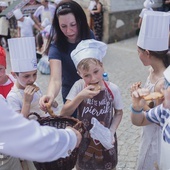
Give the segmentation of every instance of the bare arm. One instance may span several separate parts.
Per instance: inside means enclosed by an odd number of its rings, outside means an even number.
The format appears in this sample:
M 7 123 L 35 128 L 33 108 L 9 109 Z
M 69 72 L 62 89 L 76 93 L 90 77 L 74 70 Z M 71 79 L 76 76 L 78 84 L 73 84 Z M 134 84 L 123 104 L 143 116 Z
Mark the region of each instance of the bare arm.
M 140 16 L 138 23 L 138 28 L 140 28 L 142 23 L 142 18 Z
M 32 18 L 37 25 L 40 26 L 41 26 L 41 23 L 40 23 L 38 18 L 37 17 L 33 15 Z
M 45 102 L 46 104 L 47 102 L 51 104 L 59 93 L 61 87 L 62 81 L 62 76 L 61 69 L 62 71 L 61 61 L 59 60 L 51 59 L 50 62 L 50 67 L 51 71 L 49 84 L 48 86 L 46 95 L 45 95 L 40 98 L 40 102 L 39 103 L 42 110 L 46 110 L 45 106 Z
M 43 28 L 39 26 L 36 24 L 32 25 L 35 26 L 33 27 L 40 31 L 43 29 Z
M 115 108 L 115 113 L 113 119 L 110 129 L 113 134 L 115 134 L 116 131 L 122 119 L 123 113 L 123 111 L 121 110 L 116 110 Z
M 64 116 L 64 115 L 67 116 L 65 115 L 69 116 L 72 115 L 75 110 L 76 110 L 79 105 L 83 100 L 88 98 L 92 98 L 97 95 L 100 91 L 101 90 L 95 91 L 90 90 L 94 88 L 95 87 L 91 85 L 89 86 L 88 86 L 81 91 L 81 92 L 77 94 L 75 98 L 72 100 L 67 100 L 67 101 L 63 107 L 60 114 Z
M 133 91 L 132 96 L 132 102 L 131 111 L 132 109 L 131 114 L 131 120 L 134 125 L 139 126 L 144 126 L 150 124 L 152 123 L 150 122 L 146 119 L 146 113 L 144 111 L 140 111 L 145 107 L 146 103 L 145 100 L 141 97 L 150 93 L 149 92 L 147 89 L 138 89 L 135 91 Z M 133 110 L 139 112 L 137 113 L 133 112 Z
M 93 13 L 100 13 L 102 10 L 102 6 L 99 2 L 97 5 L 97 9 L 96 10 L 92 10 Z
M 17 37 L 21 37 L 21 31 L 20 27 L 17 27 Z
M 24 116 L 24 117 L 28 117 L 28 116 L 30 113 L 31 101 L 32 103 L 34 92 L 35 94 L 36 90 L 35 88 L 31 86 L 27 86 L 24 91 L 24 96 L 23 103 L 22 107 L 21 112 Z

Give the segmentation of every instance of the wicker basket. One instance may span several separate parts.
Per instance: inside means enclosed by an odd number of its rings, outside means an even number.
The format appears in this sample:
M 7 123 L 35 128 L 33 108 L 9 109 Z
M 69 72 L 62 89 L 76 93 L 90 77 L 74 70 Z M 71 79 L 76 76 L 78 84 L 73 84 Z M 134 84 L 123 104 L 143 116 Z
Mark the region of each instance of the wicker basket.
M 64 129 L 68 126 L 70 126 L 76 129 L 82 134 L 84 133 L 84 130 L 83 123 L 77 119 L 70 117 L 62 116 L 58 116 L 54 118 L 51 117 L 41 118 L 36 113 L 32 113 L 32 114 L 37 116 L 38 118 L 38 120 L 37 120 L 40 124 L 44 126 L 45 125 L 55 127 L 58 129 Z M 65 158 L 61 158 L 57 160 L 50 162 L 46 162 L 42 163 L 34 162 L 35 166 L 36 166 L 37 170 L 69 170 L 73 169 L 75 165 L 77 160 L 78 148 L 75 148 L 72 152 L 70 156 Z

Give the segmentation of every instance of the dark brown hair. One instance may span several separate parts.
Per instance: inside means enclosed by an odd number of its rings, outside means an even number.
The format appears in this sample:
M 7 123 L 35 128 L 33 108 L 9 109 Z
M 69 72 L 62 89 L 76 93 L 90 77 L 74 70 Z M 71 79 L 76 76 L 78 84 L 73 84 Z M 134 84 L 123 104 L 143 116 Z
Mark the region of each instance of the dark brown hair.
M 75 17 L 78 27 L 80 42 L 81 40 L 90 39 L 90 28 L 89 28 L 86 16 L 82 8 L 77 2 L 70 0 L 62 0 L 57 6 L 55 12 L 55 14 L 53 20 L 52 27 L 51 31 L 53 36 L 54 44 L 56 44 L 58 49 L 62 52 L 67 52 L 68 48 L 68 45 L 67 38 L 63 33 L 60 28 L 59 23 L 58 16 L 62 15 L 66 15 L 67 14 L 72 13 Z M 49 44 L 47 49 L 47 51 L 50 45 L 50 42 L 53 40 L 51 39 L 48 44 Z
M 168 50 L 160 51 L 152 51 L 148 50 L 150 54 L 151 55 L 155 57 L 156 58 L 161 59 L 163 63 L 166 68 L 170 65 L 170 53 L 169 55 Z M 138 47 L 140 50 L 145 51 L 146 51 L 146 50 L 140 47 Z

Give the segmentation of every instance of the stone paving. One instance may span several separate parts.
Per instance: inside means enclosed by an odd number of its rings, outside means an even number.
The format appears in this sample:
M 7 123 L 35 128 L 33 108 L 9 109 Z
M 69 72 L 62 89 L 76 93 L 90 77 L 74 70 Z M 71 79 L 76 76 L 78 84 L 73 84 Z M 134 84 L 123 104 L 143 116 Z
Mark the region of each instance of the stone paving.
M 124 113 L 123 118 L 120 125 L 117 130 L 118 142 L 118 161 L 117 170 L 135 170 L 136 165 L 139 146 L 141 128 L 133 125 L 130 120 L 130 106 L 131 102 L 130 93 L 130 87 L 132 83 L 138 81 L 145 82 L 148 72 L 147 73 L 148 68 L 143 66 L 138 56 L 136 43 L 138 38 L 136 37 L 129 39 L 125 40 L 112 44 L 108 44 L 108 50 L 103 62 L 104 62 L 104 67 L 109 76 L 109 81 L 113 82 L 119 86 L 124 104 L 124 110 L 123 108 Z M 49 80 L 49 75 L 43 75 L 38 72 L 37 82 L 40 86 L 43 93 L 47 92 L 46 91 Z M 62 107 L 62 103 L 61 94 L 56 98 L 59 104 L 60 109 Z M 9 72 L 11 68 L 9 60 L 9 55 L 7 58 L 8 66 L 7 71 Z

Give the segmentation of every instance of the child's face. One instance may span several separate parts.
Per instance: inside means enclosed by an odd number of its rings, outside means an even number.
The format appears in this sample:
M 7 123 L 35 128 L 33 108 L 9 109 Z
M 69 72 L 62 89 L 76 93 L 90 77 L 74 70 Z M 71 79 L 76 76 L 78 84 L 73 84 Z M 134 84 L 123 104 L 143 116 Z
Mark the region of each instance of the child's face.
M 83 78 L 86 84 L 86 85 L 93 84 L 97 84 L 102 85 L 103 81 L 103 76 L 102 76 L 104 71 L 103 67 L 100 65 L 93 62 L 92 62 L 90 63 L 89 64 L 89 68 L 88 72 L 87 70 L 83 70 L 81 67 L 78 71 L 79 71 L 79 75 Z
M 20 73 L 17 75 L 15 74 L 17 73 L 14 73 L 15 77 L 17 80 L 18 89 L 19 88 L 24 89 L 27 85 L 31 85 L 36 81 L 37 77 L 37 70 L 33 71 L 32 71 Z

